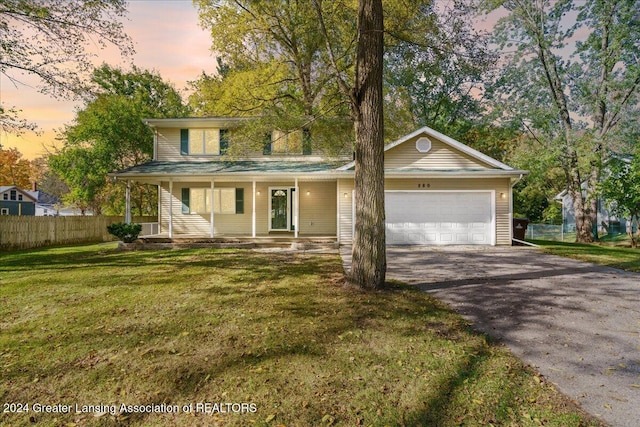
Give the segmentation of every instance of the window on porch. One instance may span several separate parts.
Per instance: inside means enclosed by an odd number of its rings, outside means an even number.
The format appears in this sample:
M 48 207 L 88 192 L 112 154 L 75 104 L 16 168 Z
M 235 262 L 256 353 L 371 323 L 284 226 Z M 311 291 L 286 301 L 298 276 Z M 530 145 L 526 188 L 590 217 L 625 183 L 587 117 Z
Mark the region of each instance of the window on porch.
M 213 192 L 214 214 L 239 214 L 244 212 L 244 188 L 215 188 Z M 211 212 L 211 188 L 183 188 L 182 193 L 182 197 L 183 213 L 192 214 L 207 214 Z

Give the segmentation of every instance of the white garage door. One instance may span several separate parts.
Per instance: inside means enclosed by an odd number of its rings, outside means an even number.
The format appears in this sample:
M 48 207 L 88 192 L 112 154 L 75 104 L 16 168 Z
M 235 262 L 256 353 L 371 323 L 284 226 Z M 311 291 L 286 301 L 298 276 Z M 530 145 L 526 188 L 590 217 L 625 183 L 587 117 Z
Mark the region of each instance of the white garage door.
M 386 238 L 388 244 L 449 245 L 459 244 L 464 245 L 489 245 L 494 244 L 492 197 L 492 192 L 437 192 L 433 191 L 401 192 L 390 191 L 385 193 L 386 217 Z

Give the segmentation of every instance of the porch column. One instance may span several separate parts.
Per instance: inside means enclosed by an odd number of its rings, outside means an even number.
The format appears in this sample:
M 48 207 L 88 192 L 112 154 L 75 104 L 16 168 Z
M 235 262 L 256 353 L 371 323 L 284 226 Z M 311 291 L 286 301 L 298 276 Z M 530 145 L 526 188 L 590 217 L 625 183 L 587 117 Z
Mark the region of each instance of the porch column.
M 294 238 L 298 238 L 299 232 L 299 197 L 298 178 L 295 178 L 295 192 L 294 215 Z
M 212 217 L 214 216 L 213 211 L 213 189 L 214 187 L 213 180 L 211 180 L 211 202 L 209 208 L 211 211 L 211 224 L 210 237 L 214 237 L 213 236 L 215 233 L 215 229 L 213 221 L 214 218 Z
M 160 182 L 157 186 L 157 232 L 151 234 L 160 234 L 161 232 L 162 216 L 162 182 Z
M 252 237 L 255 238 L 256 236 L 256 182 L 254 179 L 252 182 Z
M 125 199 L 126 197 L 125 208 L 125 223 L 129 224 L 130 222 L 131 224 L 131 181 L 127 179 L 126 184 L 126 192 Z
M 337 198 L 336 209 L 336 235 L 337 243 L 340 244 L 341 227 L 340 226 L 340 214 L 341 204 L 340 189 L 339 182 L 340 181 L 336 180 L 336 194 Z
M 173 215 L 173 182 L 171 178 L 169 181 L 169 238 L 173 238 L 173 229 L 172 225 Z

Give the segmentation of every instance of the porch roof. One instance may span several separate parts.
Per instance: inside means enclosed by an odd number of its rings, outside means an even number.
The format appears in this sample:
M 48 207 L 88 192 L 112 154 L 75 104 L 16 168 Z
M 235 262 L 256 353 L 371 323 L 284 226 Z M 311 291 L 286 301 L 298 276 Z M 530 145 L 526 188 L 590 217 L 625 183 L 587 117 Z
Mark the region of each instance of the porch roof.
M 225 175 L 229 174 L 246 175 L 297 174 L 311 174 L 335 172 L 345 162 L 334 162 L 330 161 L 316 162 L 290 161 L 271 161 L 239 160 L 237 161 L 180 162 L 173 162 L 153 161 L 126 169 L 109 175 L 119 177 L 187 176 L 202 175 Z

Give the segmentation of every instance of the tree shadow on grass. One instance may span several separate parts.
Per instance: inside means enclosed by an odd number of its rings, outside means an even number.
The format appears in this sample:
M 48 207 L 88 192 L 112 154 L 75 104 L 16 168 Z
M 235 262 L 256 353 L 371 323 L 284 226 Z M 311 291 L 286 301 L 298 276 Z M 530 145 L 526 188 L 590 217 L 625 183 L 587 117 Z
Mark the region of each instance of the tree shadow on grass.
M 123 397 L 106 390 L 111 399 L 131 404 L 189 403 L 201 400 L 240 401 L 253 394 L 272 406 L 280 404 L 279 395 L 295 402 L 295 413 L 280 414 L 285 424 L 318 425 L 328 410 L 335 411 L 338 424 L 353 425 L 357 422 L 356 408 L 340 409 L 350 397 L 368 393 L 367 388 L 392 386 L 398 395 L 414 379 L 390 368 L 401 347 L 429 338 L 417 353 L 425 353 L 443 341 L 465 349 L 466 354 L 449 360 L 456 366 L 436 384 L 437 395 L 429 394 L 422 405 L 409 407 L 404 413 L 404 425 L 432 425 L 451 424 L 451 398 L 462 391 L 466 382 L 476 380 L 491 352 L 483 345 L 468 342 L 486 342 L 480 334 L 470 331 L 467 323 L 428 295 L 398 283 L 392 283 L 383 291 L 366 291 L 342 287 L 341 267 L 333 257 L 277 255 L 252 255 L 244 250 L 227 253 L 188 250 L 175 253 L 116 254 L 105 260 L 99 254 L 83 256 L 96 266 L 141 262 L 154 269 L 170 267 L 177 270 L 180 265 L 224 275 L 220 280 L 189 282 L 199 274 L 186 273 L 178 279 L 184 281 L 170 300 L 155 308 L 152 304 L 119 312 L 116 301 L 95 313 L 86 313 L 65 331 L 69 336 L 38 331 L 26 344 L 55 352 L 56 340 L 71 348 L 87 349 L 75 359 L 51 363 L 37 370 L 42 387 L 55 387 L 56 381 L 67 372 L 80 371 L 79 377 L 91 379 L 78 385 L 85 395 L 93 387 L 104 387 L 104 378 L 113 378 L 126 393 Z M 122 424 L 152 424 L 158 420 L 154 414 L 131 414 Z M 149 289 L 149 299 L 177 278 L 171 275 Z M 371 405 L 380 402 L 390 408 L 388 396 L 381 392 L 364 403 Z M 29 380 L 34 372 L 16 370 L 10 380 Z M 366 375 L 378 365 L 391 373 L 373 374 L 364 381 L 353 378 Z M 366 414 L 366 424 L 378 423 L 374 412 Z M 300 386 L 302 374 L 308 375 L 314 383 Z M 110 322 L 108 328 L 99 328 L 101 318 Z M 401 417 L 388 421 L 400 424 Z M 374 341 L 388 338 L 387 344 Z M 36 389 L 31 397 L 41 397 Z M 73 396 L 76 390 L 65 390 Z

